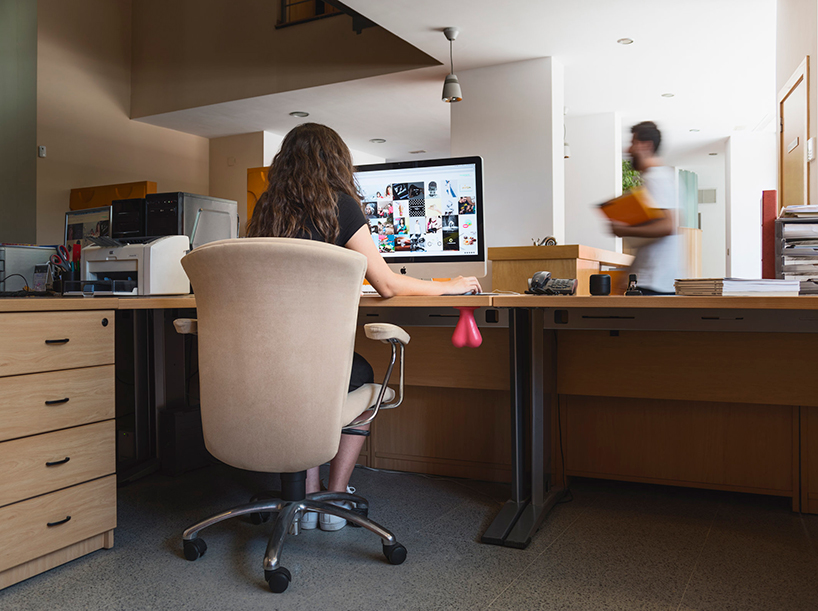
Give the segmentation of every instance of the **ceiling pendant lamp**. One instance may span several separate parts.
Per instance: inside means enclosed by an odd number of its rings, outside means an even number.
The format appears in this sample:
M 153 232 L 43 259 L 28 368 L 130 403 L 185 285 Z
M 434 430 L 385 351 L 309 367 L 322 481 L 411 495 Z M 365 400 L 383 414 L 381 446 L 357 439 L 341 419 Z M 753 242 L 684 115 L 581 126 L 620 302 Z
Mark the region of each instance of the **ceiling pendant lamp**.
M 446 76 L 443 87 L 442 100 L 445 102 L 458 102 L 462 100 L 462 94 L 460 85 L 457 77 L 454 73 L 453 67 L 452 44 L 459 34 L 459 29 L 455 27 L 446 27 L 443 32 L 450 44 L 450 74 Z

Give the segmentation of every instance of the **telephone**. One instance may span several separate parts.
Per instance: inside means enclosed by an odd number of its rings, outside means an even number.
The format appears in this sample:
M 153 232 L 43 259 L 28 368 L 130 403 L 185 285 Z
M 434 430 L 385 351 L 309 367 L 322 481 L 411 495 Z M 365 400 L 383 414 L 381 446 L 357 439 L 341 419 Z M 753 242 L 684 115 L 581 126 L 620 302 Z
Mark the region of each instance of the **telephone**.
M 528 279 L 528 284 L 529 288 L 526 292 L 527 294 L 550 295 L 571 295 L 575 294 L 577 286 L 577 279 L 552 279 L 549 271 L 540 271 L 535 273 L 533 277 Z

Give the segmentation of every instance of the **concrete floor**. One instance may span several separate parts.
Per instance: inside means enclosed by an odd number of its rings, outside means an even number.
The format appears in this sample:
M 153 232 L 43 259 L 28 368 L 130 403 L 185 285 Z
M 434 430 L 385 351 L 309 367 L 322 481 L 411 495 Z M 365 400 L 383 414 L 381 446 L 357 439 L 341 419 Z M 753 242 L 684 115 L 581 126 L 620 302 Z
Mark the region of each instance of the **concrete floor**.
M 515 610 L 559 609 L 564 610 L 810 610 L 818 610 L 818 516 L 800 516 L 789 511 L 787 499 L 580 479 L 572 484 L 573 501 L 557 506 L 526 551 L 479 544 L 479 537 L 510 493 L 505 485 L 356 470 L 351 482 L 370 502 L 370 516 L 394 531 L 409 552 L 405 564 L 393 567 L 384 560 L 379 539 L 363 529 L 346 528 L 336 533 L 308 531 L 286 542 L 281 563 L 294 574 L 288 591 L 278 595 L 268 592 L 261 565 L 271 524 L 256 526 L 237 518 L 203 531 L 208 553 L 194 563 L 182 559 L 180 538 L 183 528 L 211 513 L 245 502 L 253 492 L 274 486 L 276 478 L 215 465 L 175 479 L 155 474 L 118 490 L 119 520 L 114 549 L 99 551 L 0 592 L 0 610 L 158 609 L 281 610 Z

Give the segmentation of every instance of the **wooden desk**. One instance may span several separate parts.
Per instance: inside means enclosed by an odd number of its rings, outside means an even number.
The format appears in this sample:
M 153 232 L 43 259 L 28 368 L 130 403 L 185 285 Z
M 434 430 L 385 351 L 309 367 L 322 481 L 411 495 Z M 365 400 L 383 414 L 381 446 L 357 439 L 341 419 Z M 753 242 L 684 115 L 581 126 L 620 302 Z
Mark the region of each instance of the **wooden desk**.
M 533 418 L 545 420 L 544 464 L 554 486 L 561 486 L 572 475 L 749 492 L 790 497 L 794 511 L 818 512 L 818 398 L 812 381 L 817 367 L 818 297 L 574 297 L 496 296 L 493 303 L 528 318 L 529 330 L 517 358 L 527 358 L 531 371 L 522 382 L 531 388 Z M 528 524 L 535 532 L 547 509 Z M 544 491 L 532 504 L 543 504 Z
M 405 379 L 407 399 L 399 409 L 385 411 L 375 420 L 361 457 L 361 463 L 371 467 L 497 481 L 510 481 L 511 473 L 509 398 L 508 332 L 505 315 L 490 323 L 477 311 L 484 344 L 478 349 L 455 349 L 449 340 L 458 318 L 457 306 L 490 307 L 493 296 L 409 296 L 386 299 L 370 296 L 361 297 L 359 320 L 360 327 L 355 348 L 374 366 L 376 381 L 382 380 L 391 354 L 389 346 L 367 339 L 362 328 L 364 323 L 383 321 L 408 327 L 412 340 L 407 352 Z M 162 380 L 155 403 L 157 409 L 180 403 L 184 387 L 173 383 L 180 378 L 165 363 L 181 352 L 182 338 L 172 330 L 172 309 L 196 308 L 195 296 L 124 298 L 119 300 L 119 309 L 155 309 L 153 328 L 162 334 L 153 338 L 158 356 L 154 368 L 156 378 Z
M 412 339 L 408 347 L 405 371 L 406 399 L 398 409 L 385 411 L 375 420 L 365 450 L 366 465 L 378 468 L 497 481 L 509 481 L 511 477 L 511 421 L 509 417 L 509 348 L 506 315 L 498 316 L 497 322 L 487 322 L 484 309 L 475 313 L 484 342 L 478 349 L 456 348 L 451 344 L 452 331 L 459 317 L 456 306 L 490 306 L 493 296 L 453 297 L 401 297 L 390 299 L 365 297 L 361 300 L 356 350 L 373 365 L 376 381 L 382 381 L 390 353 L 389 346 L 366 339 L 363 332 L 363 325 L 368 322 L 391 322 L 407 328 Z

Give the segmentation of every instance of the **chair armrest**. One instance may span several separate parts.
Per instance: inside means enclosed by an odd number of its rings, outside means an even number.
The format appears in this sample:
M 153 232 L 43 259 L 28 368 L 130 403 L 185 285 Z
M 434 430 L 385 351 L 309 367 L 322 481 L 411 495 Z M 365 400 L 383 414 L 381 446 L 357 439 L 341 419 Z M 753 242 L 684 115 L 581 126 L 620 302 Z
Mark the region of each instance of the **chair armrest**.
M 387 323 L 370 323 L 364 325 L 366 334 L 368 338 L 381 341 L 390 344 L 392 354 L 390 363 L 387 369 L 383 383 L 379 387 L 380 391 L 374 405 L 368 409 L 371 413 L 366 416 L 362 414 L 357 419 L 347 425 L 343 429 L 360 427 L 369 424 L 377 415 L 381 408 L 394 408 L 402 403 L 404 392 L 404 347 L 410 340 L 408 333 L 400 327 Z M 387 386 L 397 359 L 398 346 L 400 350 L 400 369 L 399 394 L 397 401 L 393 400 L 394 392 Z M 390 403 L 383 403 L 385 397 Z M 391 394 L 391 397 L 387 398 L 387 394 Z M 351 394 L 357 393 L 359 389 Z
M 176 319 L 173 323 L 177 333 L 182 334 L 189 334 L 198 335 L 197 319 Z
M 386 323 L 370 323 L 364 325 L 365 331 L 367 338 L 375 340 L 379 340 L 385 343 L 389 343 L 389 340 L 394 339 L 405 345 L 410 342 L 410 336 L 406 331 L 397 325 Z

